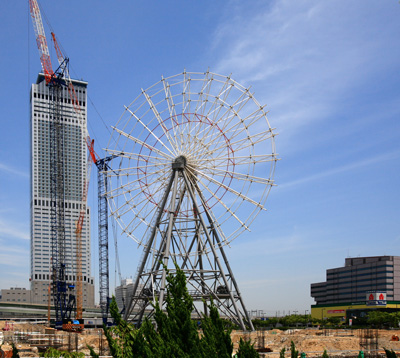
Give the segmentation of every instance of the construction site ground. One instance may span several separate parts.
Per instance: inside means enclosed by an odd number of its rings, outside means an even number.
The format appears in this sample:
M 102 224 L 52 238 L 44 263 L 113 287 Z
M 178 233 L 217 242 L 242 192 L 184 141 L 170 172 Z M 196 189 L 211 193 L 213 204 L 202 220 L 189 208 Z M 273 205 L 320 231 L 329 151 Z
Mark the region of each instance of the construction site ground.
M 277 357 L 282 348 L 286 348 L 286 357 L 290 356 L 291 341 L 294 341 L 297 351 L 306 353 L 307 357 L 321 357 L 326 349 L 330 357 L 356 357 L 361 349 L 368 357 L 368 352 L 373 352 L 376 348 L 383 354 L 383 348 L 392 349 L 396 352 L 400 352 L 400 341 L 392 340 L 400 336 L 400 330 L 375 330 L 371 331 L 352 329 L 298 329 L 284 330 L 275 329 L 253 332 L 233 331 L 231 337 L 236 351 L 240 338 L 251 339 L 256 349 L 260 351 L 260 356 L 271 357 Z M 4 335 L 3 351 L 12 353 L 11 342 L 14 342 L 20 353 L 20 357 L 38 357 L 40 351 L 45 350 L 47 346 L 53 346 L 59 350 L 84 352 L 89 357 L 88 345 L 93 346 L 96 352 L 105 357 L 109 356 L 108 346 L 101 329 L 86 329 L 81 333 L 62 332 L 49 328 L 42 324 L 18 323 L 0 321 L 0 329 Z

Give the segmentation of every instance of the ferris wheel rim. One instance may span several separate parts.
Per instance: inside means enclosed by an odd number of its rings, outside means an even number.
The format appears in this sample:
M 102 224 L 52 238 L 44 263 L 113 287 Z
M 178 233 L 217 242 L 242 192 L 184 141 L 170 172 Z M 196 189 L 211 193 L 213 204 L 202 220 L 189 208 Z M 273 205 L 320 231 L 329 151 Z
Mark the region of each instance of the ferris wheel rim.
M 167 180 L 173 160 L 180 155 L 188 155 L 188 172 L 206 194 L 207 199 L 204 204 L 210 209 L 221 205 L 227 213 L 221 220 L 216 219 L 219 227 L 234 217 L 239 226 L 231 236 L 224 240 L 224 244 L 228 243 L 249 227 L 260 211 L 265 210 L 264 204 L 274 183 L 273 179 L 277 157 L 275 150 L 274 133 L 268 121 L 264 107 L 259 104 L 250 91 L 227 76 L 223 76 L 208 72 L 185 72 L 164 78 L 140 93 L 125 110 L 113 131 L 116 135 L 116 140 L 111 136 L 107 150 L 110 154 L 117 155 L 121 165 L 116 169 L 118 173 L 109 171 L 111 180 L 122 176 L 133 178 L 135 173 L 137 178 L 112 189 L 107 193 L 111 208 L 111 212 L 125 232 L 141 245 L 146 246 L 145 238 L 136 238 L 133 233 L 141 224 L 151 227 L 151 222 L 156 214 L 164 184 L 157 182 Z M 235 213 L 240 209 L 240 201 L 252 204 L 254 208 L 245 220 L 240 219 Z M 264 188 L 260 200 L 250 199 L 251 187 L 254 183 Z M 252 147 L 264 142 L 269 142 L 271 147 L 269 153 L 261 154 L 252 151 Z M 193 91 L 192 76 L 203 76 L 201 90 Z M 256 166 L 266 162 L 269 166 L 269 172 L 266 177 L 258 174 Z M 264 119 L 264 130 L 253 134 L 248 130 Z M 140 206 L 145 207 L 145 200 L 132 204 L 142 194 L 146 197 L 148 206 L 143 214 L 136 207 Z M 227 102 L 229 93 L 235 90 L 240 91 L 233 104 Z M 241 117 L 240 112 L 250 102 L 254 110 Z M 141 126 L 134 134 L 129 125 L 131 119 Z M 217 95 L 213 94 L 211 86 L 216 83 L 222 86 Z M 115 197 L 125 197 L 125 203 L 120 206 L 115 205 Z M 120 219 L 130 211 L 134 217 L 127 222 Z M 172 92 L 177 83 L 182 85 L 182 91 L 178 94 Z M 128 164 L 136 160 L 136 165 L 121 168 L 124 159 Z M 241 182 L 241 189 L 235 189 L 231 182 Z M 165 96 L 164 100 L 159 102 L 155 101 L 162 92 Z M 211 109 L 203 104 L 213 98 Z M 136 151 L 126 150 L 128 141 Z M 124 124 L 123 119 L 127 113 L 131 116 Z M 160 106 L 162 101 L 167 102 L 165 109 Z M 184 99 L 180 102 L 176 102 L 180 95 Z M 177 110 L 177 103 L 182 107 L 182 111 Z M 190 112 L 185 112 L 195 103 Z M 136 192 L 135 196 L 130 197 L 131 192 Z M 187 208 L 187 216 L 192 214 Z M 215 146 L 214 140 L 221 144 Z M 171 85 L 170 81 L 177 81 Z M 121 129 L 116 127 L 122 124 Z M 228 146 L 231 150 L 226 152 Z M 150 117 L 151 121 L 145 122 Z M 183 132 L 186 136 L 183 140 Z M 116 144 L 112 145 L 113 139 Z

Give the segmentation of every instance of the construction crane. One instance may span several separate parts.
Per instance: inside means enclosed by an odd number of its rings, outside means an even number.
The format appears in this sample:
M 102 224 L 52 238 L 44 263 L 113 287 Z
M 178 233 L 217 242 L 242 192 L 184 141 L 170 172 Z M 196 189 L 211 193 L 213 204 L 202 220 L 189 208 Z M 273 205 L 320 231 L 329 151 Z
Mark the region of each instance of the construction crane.
M 108 253 L 108 208 L 105 193 L 107 186 L 107 177 L 105 173 L 109 168 L 108 163 L 114 156 L 100 159 L 94 150 L 94 144 L 83 125 L 81 110 L 68 69 L 69 59 L 63 55 L 55 35 L 52 31 L 51 33 L 59 65 L 57 71 L 53 71 L 45 34 L 37 0 L 29 0 L 30 10 L 33 23 L 42 66 L 46 82 L 55 94 L 53 98 L 53 115 L 55 126 L 53 145 L 55 156 L 51 164 L 55 167 L 54 171 L 58 174 L 53 178 L 58 187 L 54 192 L 58 194 L 59 205 L 54 206 L 59 209 L 58 213 L 54 213 L 54 217 L 58 218 L 59 224 L 55 225 L 58 235 L 52 236 L 52 278 L 53 294 L 56 312 L 56 325 L 58 329 L 62 321 L 70 320 L 72 311 L 76 303 L 76 320 L 72 323 L 62 325 L 63 329 L 81 331 L 84 327 L 82 318 L 83 302 L 82 247 L 82 231 L 87 210 L 87 198 L 92 162 L 98 167 L 99 241 L 99 262 L 100 304 L 102 311 L 103 322 L 107 323 L 109 300 L 109 276 Z M 69 96 L 84 134 L 89 152 L 86 169 L 86 176 L 82 194 L 80 215 L 76 223 L 75 233 L 76 241 L 76 296 L 70 294 L 66 299 L 65 254 L 65 226 L 63 221 L 65 204 L 61 200 L 64 196 L 63 181 L 61 177 L 63 173 L 62 125 L 60 119 L 60 91 L 63 86 L 68 88 Z
M 87 209 L 87 197 L 89 185 L 92 160 L 91 161 L 94 143 L 90 138 L 86 130 L 84 130 L 87 145 L 89 152 L 86 168 L 86 174 L 82 194 L 79 218 L 76 222 L 75 234 L 76 242 L 76 278 L 75 282 L 76 292 L 76 310 L 75 323 L 69 325 L 69 330 L 79 331 L 83 330 L 84 326 L 83 321 L 83 286 L 82 263 L 82 231 Z M 79 119 L 79 123 L 82 129 L 84 129 L 81 110 L 72 81 L 69 74 L 68 67 L 64 72 L 64 76 L 73 107 Z M 60 66 L 66 61 L 66 57 L 63 55 L 55 35 L 52 31 L 51 33 L 58 60 Z
M 86 143 L 89 152 L 86 169 L 86 175 L 81 202 L 81 209 L 79 218 L 76 223 L 75 235 L 76 237 L 76 320 L 80 321 L 73 325 L 73 330 L 81 330 L 84 328 L 82 320 L 83 306 L 83 292 L 82 288 L 83 284 L 82 265 L 82 232 L 86 209 L 87 197 L 90 179 L 91 167 L 92 163 L 96 164 L 98 171 L 98 205 L 99 249 L 99 281 L 100 305 L 102 312 L 103 323 L 107 324 L 108 311 L 109 305 L 109 275 L 108 252 L 108 207 L 105 193 L 108 186 L 106 172 L 109 168 L 108 162 L 116 156 L 111 156 L 100 159 L 94 149 L 94 142 L 86 131 Z M 80 123 L 82 124 L 81 109 L 67 68 L 64 75 L 65 77 L 69 94 L 76 113 L 78 114 Z M 59 46 L 55 34 L 51 33 L 60 66 L 64 63 L 65 59 Z
M 94 162 L 98 170 L 98 228 L 99 250 L 99 282 L 100 304 L 102 315 L 103 324 L 107 325 L 108 314 L 110 298 L 109 295 L 109 267 L 108 244 L 108 207 L 106 193 L 108 190 L 108 181 L 107 172 L 110 168 L 108 162 L 112 160 L 114 156 L 110 156 L 102 159 L 99 159 Z
M 35 33 L 37 46 L 46 83 L 49 87 L 51 107 L 50 112 L 50 134 L 49 138 L 50 146 L 50 191 L 51 203 L 50 207 L 51 229 L 51 263 L 52 269 L 51 274 L 52 292 L 56 315 L 56 328 L 71 330 L 81 329 L 82 321 L 75 327 L 70 318 L 77 303 L 78 320 L 82 318 L 82 280 L 81 257 L 81 237 L 84 215 L 86 211 L 86 203 L 88 179 L 86 179 L 83 195 L 84 202 L 81 207 L 81 213 L 77 223 L 76 235 L 77 239 L 77 272 L 76 276 L 77 286 L 77 296 L 71 292 L 76 287 L 72 284 L 67 285 L 66 278 L 65 245 L 65 203 L 64 172 L 64 153 L 63 126 L 61 116 L 62 88 L 67 87 L 71 101 L 76 113 L 80 114 L 79 103 L 68 71 L 69 59 L 63 56 L 54 33 L 52 33 L 53 40 L 59 64 L 58 70 L 54 71 L 52 65 L 40 11 L 37 0 L 29 0 L 30 12 Z M 83 129 L 82 122 L 80 117 L 81 128 Z
M 100 159 L 94 150 L 93 141 L 88 146 L 89 152 L 91 157 L 91 161 L 95 164 L 98 170 L 98 229 L 99 251 L 99 284 L 100 304 L 102 315 L 103 324 L 107 324 L 109 304 L 110 299 L 109 294 L 109 265 L 108 242 L 108 207 L 106 193 L 108 189 L 108 178 L 106 174 L 109 169 L 111 169 L 108 164 L 115 156 L 115 155 L 110 156 Z

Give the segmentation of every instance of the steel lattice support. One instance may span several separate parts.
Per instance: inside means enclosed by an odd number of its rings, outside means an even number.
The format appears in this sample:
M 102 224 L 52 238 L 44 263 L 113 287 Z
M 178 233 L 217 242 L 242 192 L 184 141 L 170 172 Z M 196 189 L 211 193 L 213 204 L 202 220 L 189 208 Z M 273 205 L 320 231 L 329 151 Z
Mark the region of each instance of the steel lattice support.
M 30 11 L 43 72 L 45 77 L 46 83 L 49 87 L 49 133 L 50 175 L 50 201 L 51 243 L 51 266 L 52 292 L 56 314 L 56 328 L 62 328 L 64 319 L 69 319 L 74 308 L 75 304 L 75 296 L 67 291 L 72 287 L 67 287 L 66 279 L 65 246 L 65 188 L 64 177 L 65 173 L 64 168 L 64 127 L 61 116 L 62 98 L 62 87 L 68 87 L 71 98 L 74 94 L 72 82 L 70 81 L 68 68 L 69 60 L 63 57 L 54 34 L 52 34 L 59 62 L 59 66 L 56 71 L 53 71 L 45 34 L 41 17 L 39 6 L 36 0 L 29 0 Z M 76 102 L 72 97 L 72 103 L 75 109 L 77 109 Z M 68 85 L 64 78 L 68 78 Z
M 131 298 L 125 315 L 125 319 L 133 316 L 133 321 L 140 326 L 144 314 L 153 314 L 153 304 L 158 301 L 161 309 L 165 304 L 166 278 L 166 270 L 173 274 L 176 270 L 175 263 L 186 274 L 188 291 L 195 303 L 195 309 L 199 317 L 207 313 L 207 305 L 212 301 L 218 308 L 222 316 L 229 318 L 243 329 L 254 329 L 228 261 L 213 222 L 212 216 L 204 202 L 204 198 L 196 185 L 196 179 L 187 175 L 185 171 L 185 158 L 181 156 L 177 158 L 173 164 L 173 170 L 161 204 L 158 209 L 158 215 L 143 258 L 139 266 L 133 290 L 134 294 Z M 179 215 L 182 199 L 188 192 L 191 197 L 195 215 L 182 219 Z M 177 251 L 183 237 L 187 237 L 190 230 L 190 242 L 186 242 L 187 252 Z M 196 247 L 196 255 L 189 254 Z M 186 221 L 182 232 L 182 220 Z M 156 254 L 151 254 L 152 248 Z M 151 269 L 145 268 L 150 264 Z M 191 221 L 191 226 L 186 222 Z
M 109 266 L 108 243 L 108 207 L 106 194 L 108 186 L 108 179 L 106 173 L 108 169 L 108 163 L 113 157 L 108 157 L 106 158 L 97 160 L 95 164 L 96 164 L 98 171 L 98 227 L 99 249 L 99 282 L 100 304 L 102 313 L 103 323 L 106 324 L 107 322 L 109 303 Z
M 246 327 L 253 328 L 224 249 L 229 244 L 250 226 L 260 212 L 266 210 L 265 203 L 272 186 L 277 157 L 275 151 L 275 134 L 268 121 L 265 108 L 254 97 L 248 88 L 243 87 L 230 77 L 208 72 L 185 72 L 162 79 L 144 91 L 127 107 L 113 130 L 107 151 L 117 157 L 113 162 L 113 172 L 109 171 L 110 188 L 107 194 L 111 212 L 125 234 L 144 248 L 133 287 L 133 295 L 125 313 L 125 318 L 132 317 L 140 324 L 144 314 L 151 313 L 151 303 L 159 302 L 163 306 L 167 288 L 165 266 L 173 274 L 177 266 L 186 273 L 188 289 L 194 300 L 197 313 L 207 313 L 207 305 L 212 299 L 222 315 L 236 322 L 242 329 Z
M 54 78 L 50 86 L 51 106 L 50 111 L 52 118 L 50 122 L 50 179 L 51 207 L 50 213 L 51 223 L 52 274 L 52 291 L 56 315 L 56 324 L 57 328 L 61 328 L 63 319 L 70 318 L 72 309 L 75 303 L 75 297 L 68 294 L 68 289 L 66 281 L 65 252 L 65 205 L 64 172 L 64 131 L 60 116 L 61 108 L 61 95 L 62 85 Z

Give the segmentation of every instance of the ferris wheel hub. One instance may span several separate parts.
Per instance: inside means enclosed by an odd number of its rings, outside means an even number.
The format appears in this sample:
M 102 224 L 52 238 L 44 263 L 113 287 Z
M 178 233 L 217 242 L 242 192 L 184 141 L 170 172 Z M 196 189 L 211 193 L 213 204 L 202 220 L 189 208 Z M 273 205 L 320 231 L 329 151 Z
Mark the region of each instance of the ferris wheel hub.
M 177 157 L 176 157 L 172 164 L 172 169 L 182 170 L 186 167 L 187 161 L 186 157 L 182 155 L 181 155 Z

